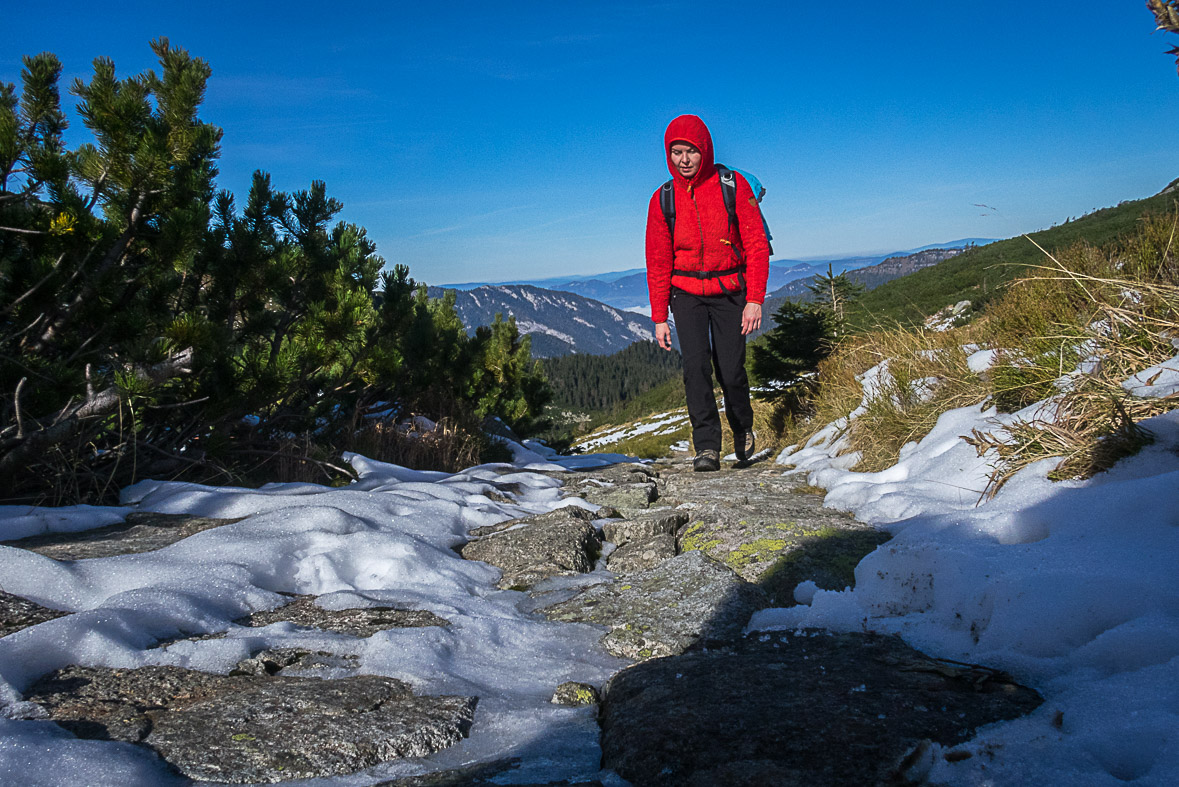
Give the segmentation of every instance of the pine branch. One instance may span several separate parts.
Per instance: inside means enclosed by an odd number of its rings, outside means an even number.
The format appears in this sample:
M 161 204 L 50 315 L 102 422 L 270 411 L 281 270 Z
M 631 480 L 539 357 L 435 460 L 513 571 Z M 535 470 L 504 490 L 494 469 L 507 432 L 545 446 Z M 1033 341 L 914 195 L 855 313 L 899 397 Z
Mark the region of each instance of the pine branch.
M 13 472 L 26 467 L 37 454 L 72 437 L 82 429 L 85 421 L 114 412 L 117 408 L 121 399 L 118 387 L 113 386 L 90 396 L 78 405 L 68 405 L 52 417 L 38 421 L 38 429 L 22 435 L 25 430 L 18 425 L 16 435 L 0 443 L 0 449 L 5 450 L 4 456 L 0 456 L 0 472 Z M 158 385 L 178 376 L 192 372 L 190 367 L 194 354 L 191 347 L 153 366 L 134 369 L 132 373 L 137 381 Z M 8 432 L 14 427 L 9 427 L 3 431 Z

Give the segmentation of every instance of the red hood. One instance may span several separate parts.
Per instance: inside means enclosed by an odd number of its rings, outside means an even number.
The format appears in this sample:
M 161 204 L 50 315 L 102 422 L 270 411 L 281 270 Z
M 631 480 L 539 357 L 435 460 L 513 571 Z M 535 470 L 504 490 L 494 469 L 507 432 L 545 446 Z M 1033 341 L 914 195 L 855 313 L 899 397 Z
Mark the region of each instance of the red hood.
M 665 152 L 669 169 L 674 179 L 687 186 L 689 182 L 672 164 L 670 154 L 671 145 L 677 141 L 684 141 L 696 147 L 702 154 L 702 161 L 700 169 L 690 182 L 694 184 L 701 183 L 709 178 L 715 171 L 713 144 L 709 130 L 701 119 L 694 115 L 681 115 L 670 122 L 665 134 Z

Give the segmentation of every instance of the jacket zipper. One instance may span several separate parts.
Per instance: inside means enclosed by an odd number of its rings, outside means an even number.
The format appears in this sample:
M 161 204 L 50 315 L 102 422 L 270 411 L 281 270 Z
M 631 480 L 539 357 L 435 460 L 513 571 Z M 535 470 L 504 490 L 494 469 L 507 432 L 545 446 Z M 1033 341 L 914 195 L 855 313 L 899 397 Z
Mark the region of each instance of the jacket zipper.
M 693 201 L 700 239 L 699 248 L 699 270 L 703 271 L 704 267 L 705 241 L 705 236 L 703 230 L 702 222 L 699 211 L 699 207 L 693 189 L 689 188 L 689 195 Z

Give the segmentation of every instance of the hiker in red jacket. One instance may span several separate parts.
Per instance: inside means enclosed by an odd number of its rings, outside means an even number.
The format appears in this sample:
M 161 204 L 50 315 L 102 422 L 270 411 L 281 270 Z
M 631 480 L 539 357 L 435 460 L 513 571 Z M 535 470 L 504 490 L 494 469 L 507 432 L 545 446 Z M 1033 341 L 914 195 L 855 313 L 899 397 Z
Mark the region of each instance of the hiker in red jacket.
M 712 372 L 714 365 L 724 396 L 726 415 L 734 435 L 737 459 L 742 463 L 754 454 L 753 415 L 745 366 L 745 337 L 760 326 L 768 271 L 769 249 L 755 195 L 743 177 L 715 164 L 712 138 L 703 121 L 692 114 L 675 117 L 665 133 L 664 145 L 672 180 L 651 197 L 646 228 L 647 280 L 657 343 L 666 350 L 672 349 L 668 310 L 673 312 L 682 354 L 685 389 L 696 454 L 693 465 L 695 471 L 718 470 L 721 435 L 719 415 L 713 393 Z M 722 174 L 735 180 L 735 222 L 726 205 L 721 182 Z M 674 205 L 670 216 L 660 198 L 664 188 L 670 188 L 664 199 Z

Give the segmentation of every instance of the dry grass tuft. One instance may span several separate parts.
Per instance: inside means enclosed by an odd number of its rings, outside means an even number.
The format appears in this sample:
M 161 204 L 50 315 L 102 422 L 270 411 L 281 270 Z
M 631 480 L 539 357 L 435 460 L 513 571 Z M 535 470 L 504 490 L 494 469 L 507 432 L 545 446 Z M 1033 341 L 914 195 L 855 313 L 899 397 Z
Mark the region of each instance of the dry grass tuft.
M 1060 458 L 1053 478 L 1084 478 L 1101 471 L 1150 442 L 1151 436 L 1138 422 L 1179 406 L 1179 398 L 1133 398 L 1121 383 L 1138 372 L 1173 358 L 1179 345 L 1179 261 L 1175 252 L 1179 215 L 1143 219 L 1133 237 L 1108 250 L 1079 245 L 1051 255 L 1030 277 L 1014 282 L 976 323 L 949 331 L 882 329 L 846 341 L 820 365 L 815 415 L 804 423 L 787 423 L 782 440 L 802 444 L 828 423 L 843 423 L 849 451 L 860 451 L 859 471 L 875 471 L 894 464 L 902 446 L 929 433 L 940 415 L 948 410 L 989 400 L 1001 411 L 1014 412 L 1047 399 L 1038 415 L 967 438 L 981 453 L 992 452 L 996 459 L 988 494 L 1021 468 L 1045 458 Z M 996 363 L 979 376 L 968 369 L 964 345 L 997 349 Z M 879 364 L 882 371 L 865 394 L 864 374 Z
M 441 419 L 433 430 L 425 430 L 413 424 L 396 424 L 380 421 L 364 427 L 355 435 L 349 450 L 373 459 L 419 470 L 435 470 L 454 473 L 482 462 L 481 457 L 486 448 L 486 440 L 479 430 L 462 428 L 450 419 Z
M 820 365 L 820 384 L 815 416 L 806 424 L 787 434 L 788 441 L 803 443 L 823 426 L 856 414 L 847 424 L 845 433 L 850 449 L 861 454 L 856 470 L 877 471 L 894 463 L 902 446 L 927 434 L 943 412 L 982 401 L 990 391 L 968 367 L 962 345 L 969 340 L 971 328 L 943 332 L 894 328 L 874 331 L 845 343 Z M 882 363 L 868 395 L 863 382 L 865 374 Z
M 1105 255 L 1088 248 L 1070 249 L 1057 256 L 1044 252 L 1049 262 L 1038 270 L 1033 286 L 1046 298 L 1071 304 L 1075 313 L 1070 325 L 1056 307 L 1049 306 L 1060 329 L 1049 336 L 1029 336 L 1018 351 L 1024 370 L 1034 369 L 1039 377 L 1032 389 L 1049 393 L 1046 411 L 992 432 L 975 432 L 968 440 L 982 454 L 991 450 L 997 458 L 988 491 L 991 496 L 1018 470 L 1044 458 L 1061 458 L 1050 478 L 1086 478 L 1111 467 L 1118 459 L 1134 454 L 1153 439 L 1138 422 L 1179 407 L 1179 397 L 1143 398 L 1133 396 L 1121 385 L 1128 377 L 1175 357 L 1179 333 L 1179 271 L 1175 242 L 1179 216 L 1145 220 L 1134 237 Z M 1061 363 L 1052 363 L 1053 353 L 1043 351 L 1055 344 Z M 1002 302 L 998 309 L 1014 311 L 1013 304 Z M 1014 389 L 997 389 L 997 397 Z

